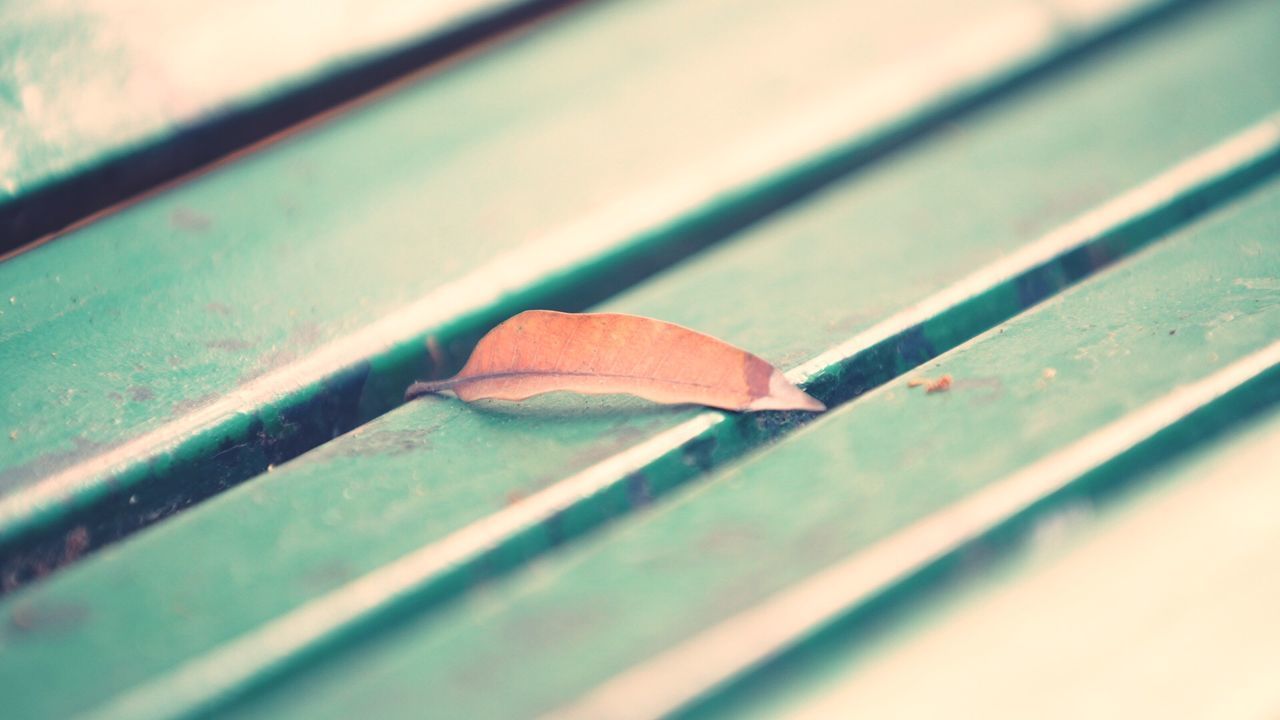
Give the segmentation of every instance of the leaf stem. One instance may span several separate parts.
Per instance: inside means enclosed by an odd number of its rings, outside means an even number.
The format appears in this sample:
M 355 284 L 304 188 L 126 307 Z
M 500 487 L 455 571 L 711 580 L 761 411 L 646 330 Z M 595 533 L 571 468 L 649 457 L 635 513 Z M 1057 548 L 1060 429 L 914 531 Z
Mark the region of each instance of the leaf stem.
M 405 390 L 404 401 L 407 402 L 424 395 L 437 393 L 441 391 L 450 389 L 457 384 L 457 378 L 451 378 L 447 379 L 434 381 L 418 381 L 413 383 Z

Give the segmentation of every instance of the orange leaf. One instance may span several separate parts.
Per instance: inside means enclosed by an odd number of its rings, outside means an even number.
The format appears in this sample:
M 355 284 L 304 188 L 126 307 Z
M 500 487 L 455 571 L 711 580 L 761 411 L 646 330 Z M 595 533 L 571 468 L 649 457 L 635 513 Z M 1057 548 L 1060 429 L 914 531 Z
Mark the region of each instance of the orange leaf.
M 447 380 L 413 383 L 406 392 L 406 400 L 447 389 L 466 402 L 482 399 L 520 400 L 557 390 L 589 394 L 629 394 L 660 403 L 675 404 L 690 403 L 737 411 L 776 410 L 823 411 L 825 406 L 789 382 L 781 372 L 762 359 L 715 338 L 668 322 L 615 313 L 575 314 L 534 310 L 523 312 L 497 326 L 482 338 L 461 372 Z

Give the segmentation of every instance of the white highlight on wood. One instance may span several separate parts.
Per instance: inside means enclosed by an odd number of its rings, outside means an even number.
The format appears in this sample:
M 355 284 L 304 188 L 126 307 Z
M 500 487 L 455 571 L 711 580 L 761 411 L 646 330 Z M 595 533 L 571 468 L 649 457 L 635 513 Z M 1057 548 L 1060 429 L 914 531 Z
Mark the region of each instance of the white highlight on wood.
M 866 602 L 989 532 L 1093 470 L 1261 374 L 1280 365 L 1280 345 L 1278 341 L 1201 380 L 1182 387 L 968 497 L 933 514 L 766 601 L 613 678 L 577 702 L 550 715 L 560 720 L 581 719 L 601 720 L 662 717 L 686 706 L 711 690 L 775 656 Z

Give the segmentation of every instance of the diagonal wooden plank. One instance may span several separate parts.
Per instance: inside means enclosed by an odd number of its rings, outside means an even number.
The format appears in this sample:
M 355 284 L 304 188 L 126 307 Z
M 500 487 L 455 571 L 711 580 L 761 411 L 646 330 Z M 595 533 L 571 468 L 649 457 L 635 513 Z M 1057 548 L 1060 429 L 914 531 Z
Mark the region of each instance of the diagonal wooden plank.
M 7 3 L 0 8 L 0 159 L 0 254 L 249 144 L 420 67 L 519 26 L 567 3 L 543 0 L 460 0 L 423 4 L 386 0 L 358 5 L 338 0 L 302 3 L 292 0 L 236 3 L 184 0 L 162 3 L 77 1 Z
M 1273 512 L 1280 500 L 1274 469 L 1280 465 L 1280 415 L 1274 411 L 1253 425 L 1143 479 L 1143 487 L 1112 503 L 1076 503 L 1062 514 L 1038 523 L 1024 552 L 964 574 L 963 585 L 926 602 L 901 621 L 885 625 L 881 638 L 840 647 L 804 670 L 762 684 L 747 704 L 719 707 L 737 716 L 817 718 L 859 714 L 905 718 L 944 715 L 1012 717 L 1029 713 L 1046 718 L 1106 714 L 1135 716 L 1264 717 L 1280 708 L 1278 630 L 1272 612 L 1280 596 L 1275 574 L 1269 571 L 1280 544 Z
M 336 643 L 364 635 L 430 599 L 450 596 L 607 517 L 637 506 L 779 428 L 724 424 L 716 450 L 651 439 L 695 413 L 661 410 L 648 415 L 592 405 L 537 419 L 475 410 L 442 399 L 408 406 L 207 506 L 168 523 L 0 606 L 4 611 L 92 604 L 88 622 L 4 636 L 0 667 L 16 677 L 28 671 L 71 691 L 21 698 L 20 703 L 96 703 L 154 678 L 152 699 L 174 710 L 220 702 Z M 1004 317 L 1236 191 L 1274 167 L 1277 128 L 1268 121 L 1077 219 L 1091 199 L 1056 204 L 1074 177 L 1110 197 L 1277 103 L 1247 80 L 1259 48 L 1272 48 L 1265 31 L 1270 5 L 1242 4 L 1172 28 L 1007 102 L 799 209 L 618 299 L 610 308 L 668 317 L 721 334 L 789 366 L 875 327 L 894 306 L 907 318 L 943 283 L 970 290 L 953 296 L 969 309 L 929 324 L 925 338 L 956 343 L 951 327 Z M 875 353 L 846 352 L 865 377 L 882 377 L 920 360 L 920 344 L 891 345 L 889 366 Z M 1242 84 L 1215 105 L 1190 103 L 1201 87 L 1226 74 Z M 1167 135 L 1152 136 L 1150 129 L 1175 108 L 1185 121 Z M 575 495 L 563 472 L 598 482 L 602 492 Z M 577 500 L 576 513 L 555 514 L 545 497 Z M 929 214 L 919 211 L 919 190 L 941 189 Z M 133 638 L 126 661 L 114 662 L 122 632 Z M 473 554 L 454 532 L 481 541 L 483 553 Z M 965 279 L 976 275 L 994 283 L 985 294 Z M 487 535 L 492 516 L 511 526 Z M 947 243 L 938 243 L 938 218 L 945 218 Z M 1163 50 L 1170 41 L 1186 49 L 1172 58 Z M 1044 236 L 1038 223 L 1067 223 Z M 70 665 L 60 657 L 97 658 Z M 1037 170 L 1049 165 L 1059 172 L 1051 178 Z M 1033 251 L 1018 250 L 1037 236 Z
M 410 379 L 449 368 L 482 328 L 530 304 L 577 308 L 715 240 L 982 99 L 1168 7 L 1162 3 L 1119 3 L 1100 15 L 1076 18 L 1060 5 L 994 0 L 983 10 L 919 0 L 851 24 L 836 0 L 800 8 L 766 1 L 732 8 L 670 2 L 594 6 L 320 127 L 0 264 L 0 283 L 11 301 L 0 309 L 0 359 L 11 381 L 0 389 L 8 444 L 0 465 L 0 551 L 9 588 L 297 454 L 395 406 Z M 577 152 L 586 138 L 603 151 Z M 1186 151 L 1205 139 L 1168 146 Z M 650 48 L 637 63 L 632 47 Z
M 922 586 L 922 574 L 1029 512 L 1069 498 L 1103 470 L 1137 454 L 1145 461 L 1180 450 L 1211 427 L 1280 401 L 1280 343 L 1273 334 L 1280 314 L 1273 292 L 1236 283 L 1240 278 L 1271 278 L 1280 266 L 1280 246 L 1271 243 L 1280 209 L 1280 184 L 1205 221 L 930 363 L 929 372 L 950 373 L 956 379 L 949 393 L 930 395 L 899 382 L 875 391 L 651 511 L 634 516 L 433 613 L 419 614 L 268 689 L 243 699 L 233 717 L 341 717 L 357 710 L 398 717 L 411 708 L 437 707 L 465 717 L 505 717 L 522 714 L 601 718 L 664 717 L 877 598 L 899 601 Z M 111 709 L 125 715 L 138 708 L 126 700 Z

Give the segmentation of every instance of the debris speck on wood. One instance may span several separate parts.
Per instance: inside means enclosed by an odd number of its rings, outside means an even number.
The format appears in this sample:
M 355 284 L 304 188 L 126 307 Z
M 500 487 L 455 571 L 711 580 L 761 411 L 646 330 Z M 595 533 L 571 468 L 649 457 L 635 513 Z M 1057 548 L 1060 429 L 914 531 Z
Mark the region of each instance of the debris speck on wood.
M 938 378 L 922 378 L 920 377 L 909 379 L 907 383 L 907 387 L 924 387 L 926 394 L 930 394 L 947 391 L 952 387 L 953 377 L 949 374 L 945 374 Z
M 952 384 L 952 377 L 949 373 L 935 380 L 930 382 L 925 385 L 925 389 L 927 394 L 942 392 L 949 390 Z

